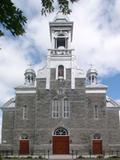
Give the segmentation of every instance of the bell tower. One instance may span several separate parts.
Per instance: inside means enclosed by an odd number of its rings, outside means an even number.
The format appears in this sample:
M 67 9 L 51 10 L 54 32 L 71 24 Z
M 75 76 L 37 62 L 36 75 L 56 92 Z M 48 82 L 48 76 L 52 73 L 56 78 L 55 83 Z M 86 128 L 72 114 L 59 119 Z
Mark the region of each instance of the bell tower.
M 74 88 L 74 77 L 75 61 L 75 57 L 73 53 L 74 49 L 71 48 L 72 39 L 73 35 L 73 22 L 69 21 L 69 20 L 68 16 L 63 14 L 62 12 L 58 12 L 55 18 L 52 22 L 49 23 L 50 33 L 51 48 L 49 50 L 48 48 L 47 65 L 48 69 L 55 68 L 56 70 L 56 80 L 57 80 L 61 79 L 66 80 L 66 71 L 67 69 L 71 69 L 71 87 Z M 47 84 L 49 84 L 50 77 L 48 77 Z
M 69 18 L 61 12 L 58 12 L 54 20 L 54 21 L 49 23 L 50 31 L 50 36 L 52 47 L 51 45 L 52 49 L 54 49 L 58 51 L 57 53 L 56 51 L 56 54 L 60 54 L 62 52 L 59 52 L 60 49 L 66 49 L 66 50 L 70 49 L 70 45 L 72 41 L 73 31 L 73 22 L 69 21 Z M 66 54 L 66 52 L 63 53 Z
M 63 14 L 62 12 L 58 12 L 56 16 L 53 21 L 49 23 L 50 38 L 51 46 L 48 50 L 47 61 L 47 62 L 46 66 L 42 69 L 41 68 L 38 72 L 37 78 L 45 78 L 46 80 L 46 84 L 45 88 L 49 90 L 51 82 L 60 81 L 69 81 L 71 85 L 70 86 L 71 89 L 75 89 L 75 79 L 78 78 L 85 78 L 85 75 L 82 69 L 78 68 L 78 67 L 76 64 L 76 59 L 75 55 L 74 50 L 72 47 L 73 33 L 73 22 L 69 20 L 68 16 Z

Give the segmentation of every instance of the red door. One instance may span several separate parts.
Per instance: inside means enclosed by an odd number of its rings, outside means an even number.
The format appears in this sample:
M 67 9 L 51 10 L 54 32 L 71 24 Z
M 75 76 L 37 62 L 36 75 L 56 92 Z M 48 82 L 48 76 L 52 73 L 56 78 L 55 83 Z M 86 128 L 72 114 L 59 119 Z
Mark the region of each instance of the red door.
M 102 154 L 102 140 L 93 140 L 92 142 L 93 154 Z
M 69 154 L 69 136 L 53 136 L 53 154 Z
M 29 140 L 20 140 L 20 154 L 24 154 L 25 155 L 29 154 Z

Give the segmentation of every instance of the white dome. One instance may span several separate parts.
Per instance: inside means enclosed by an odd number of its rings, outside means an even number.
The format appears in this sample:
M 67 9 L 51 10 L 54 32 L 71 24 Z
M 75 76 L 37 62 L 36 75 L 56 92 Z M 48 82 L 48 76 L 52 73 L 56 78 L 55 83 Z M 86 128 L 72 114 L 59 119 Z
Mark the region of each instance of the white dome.
M 31 68 L 29 68 L 25 70 L 25 74 L 29 73 L 36 74 L 34 70 Z
M 92 64 L 91 67 L 87 72 L 87 75 L 93 73 L 98 74 L 97 70 L 96 69 Z

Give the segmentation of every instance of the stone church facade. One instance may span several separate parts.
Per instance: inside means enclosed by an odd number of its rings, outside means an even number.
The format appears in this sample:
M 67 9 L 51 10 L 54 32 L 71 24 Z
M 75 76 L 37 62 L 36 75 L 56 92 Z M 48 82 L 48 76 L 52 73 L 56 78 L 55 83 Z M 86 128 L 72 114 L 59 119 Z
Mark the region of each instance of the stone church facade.
M 49 22 L 50 33 L 51 47 L 48 51 L 46 66 L 38 71 L 36 76 L 35 72 L 30 66 L 25 72 L 25 84 L 15 88 L 16 92 L 15 98 L 12 98 L 1 107 L 3 112 L 2 131 L 2 143 L 0 147 L 3 149 L 12 149 L 14 154 L 38 154 L 43 151 L 50 151 L 51 154 L 69 154 L 73 151 L 77 151 L 81 153 L 88 154 L 90 150 L 92 154 L 101 154 L 104 152 L 108 152 L 111 150 L 116 150 L 120 151 L 120 135 L 119 112 L 120 106 L 113 100 L 106 95 L 107 89 L 105 85 L 98 83 L 97 78 L 98 74 L 95 68 L 92 65 L 86 74 L 76 66 L 76 58 L 74 53 L 74 49 L 71 48 L 71 44 L 73 35 L 73 22 L 69 21 L 68 17 L 58 13 L 53 22 Z

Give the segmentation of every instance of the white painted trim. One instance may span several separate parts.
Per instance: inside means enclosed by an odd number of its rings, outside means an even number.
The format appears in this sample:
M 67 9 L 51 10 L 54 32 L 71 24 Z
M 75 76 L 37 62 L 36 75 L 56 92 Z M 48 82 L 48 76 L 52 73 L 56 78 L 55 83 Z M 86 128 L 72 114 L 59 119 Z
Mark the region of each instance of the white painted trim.
M 62 116 L 65 120 L 66 119 L 70 118 L 70 104 L 68 100 L 69 99 L 64 97 L 62 100 Z M 64 110 L 64 100 L 67 99 L 67 111 Z M 65 112 L 67 114 L 68 112 L 68 116 L 64 116 Z
M 96 89 L 98 90 L 86 90 L 86 93 L 106 93 L 106 90 L 102 90 Z
M 66 80 L 66 67 L 64 65 L 64 80 Z
M 61 64 L 57 65 L 56 70 L 56 80 L 58 80 L 59 79 L 58 74 L 58 67 L 61 65 L 64 67 L 64 75 L 63 79 L 66 80 L 66 69 L 65 65 Z
M 15 92 L 18 94 L 29 93 L 36 93 L 36 90 L 30 91 L 24 91 L 20 90 Z
M 56 68 L 56 81 L 58 78 L 58 65 Z
M 23 108 L 23 120 L 28 120 L 28 117 L 27 119 L 28 115 L 28 109 L 27 105 L 24 105 Z
M 99 105 L 95 104 L 93 109 L 94 111 L 94 120 L 98 120 L 99 118 L 99 113 L 98 106 Z
M 71 71 L 71 89 L 75 89 L 75 69 L 72 68 Z
M 46 89 L 48 89 L 49 91 L 50 87 L 50 69 L 47 69 L 47 73 L 46 84 Z
M 52 130 L 52 137 L 55 136 L 70 136 L 70 132 L 68 128 L 66 129 L 65 126 L 61 125 L 63 126 L 57 126 L 53 129 L 55 130 Z M 57 128 L 61 128 L 59 127 L 65 128 L 68 132 L 68 135 L 55 135 L 54 133 Z
M 52 117 L 53 119 L 57 119 L 60 118 L 60 103 L 58 99 L 57 100 L 57 104 L 58 110 L 56 110 L 56 106 L 54 102 L 55 100 L 54 98 L 52 101 Z M 58 116 L 54 116 L 54 114 L 58 114 Z

